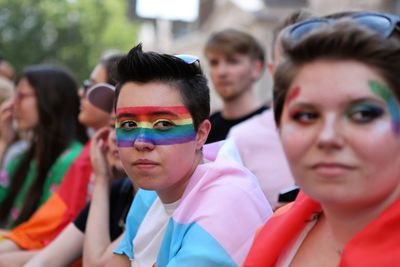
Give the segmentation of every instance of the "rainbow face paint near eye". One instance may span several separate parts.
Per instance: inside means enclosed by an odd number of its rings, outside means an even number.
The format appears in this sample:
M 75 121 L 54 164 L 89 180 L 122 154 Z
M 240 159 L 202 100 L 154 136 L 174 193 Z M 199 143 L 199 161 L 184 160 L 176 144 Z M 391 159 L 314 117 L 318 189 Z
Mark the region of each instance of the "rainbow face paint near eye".
M 132 147 L 136 141 L 148 143 L 155 145 L 167 145 L 187 143 L 187 142 L 194 141 L 196 136 L 191 116 L 185 106 L 176 106 L 174 107 L 130 107 L 117 109 L 116 133 L 117 137 L 117 143 L 118 147 Z
M 346 112 L 346 116 L 351 120 L 357 123 L 368 123 L 380 117 L 385 113 L 385 109 L 381 107 L 374 103 L 366 101 L 365 101 L 354 104 L 353 104 L 348 108 Z
M 391 115 L 392 124 L 392 128 L 393 132 L 397 135 L 400 135 L 400 108 L 396 98 L 392 93 L 390 90 L 380 83 L 376 81 L 372 80 L 371 79 L 368 83 L 371 90 L 374 94 L 380 97 L 385 101 L 388 106 L 389 112 Z

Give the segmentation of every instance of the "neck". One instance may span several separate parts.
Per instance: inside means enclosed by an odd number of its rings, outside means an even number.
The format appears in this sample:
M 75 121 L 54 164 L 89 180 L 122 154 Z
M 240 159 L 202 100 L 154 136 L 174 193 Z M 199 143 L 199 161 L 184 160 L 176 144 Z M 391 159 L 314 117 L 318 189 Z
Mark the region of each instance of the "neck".
M 192 165 L 188 173 L 181 179 L 176 183 L 171 185 L 170 187 L 160 191 L 156 191 L 160 199 L 164 204 L 173 203 L 179 200 L 182 196 L 192 176 L 198 165 L 202 163 L 202 159 L 203 160 L 201 151 L 198 151 L 195 157 Z
M 253 91 L 251 90 L 248 90 L 238 97 L 235 98 L 224 102 L 223 108 L 221 112 L 223 117 L 226 119 L 236 119 L 245 116 L 259 108 L 261 104 L 259 102 L 253 95 Z
M 384 210 L 398 199 L 399 194 L 395 191 L 391 196 L 380 202 L 376 205 L 367 205 L 364 207 L 343 208 L 344 204 L 340 207 L 329 205 L 322 205 L 322 209 L 324 212 L 324 216 L 326 216 L 327 226 L 332 235 L 333 238 L 341 249 L 359 232 L 380 215 Z

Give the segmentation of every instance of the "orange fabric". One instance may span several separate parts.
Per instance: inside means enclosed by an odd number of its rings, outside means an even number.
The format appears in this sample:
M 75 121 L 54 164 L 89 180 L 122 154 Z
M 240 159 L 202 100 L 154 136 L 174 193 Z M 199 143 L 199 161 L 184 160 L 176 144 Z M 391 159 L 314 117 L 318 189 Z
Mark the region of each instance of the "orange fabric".
M 360 266 L 366 267 L 381 266 L 400 266 L 400 254 L 398 249 L 400 242 L 400 200 L 398 200 L 389 207 L 376 219 L 367 226 L 348 242 L 344 249 L 339 266 L 341 267 Z M 295 237 L 302 231 L 310 218 L 316 213 L 321 211 L 320 205 L 302 192 L 300 192 L 299 196 L 291 207 L 284 212 L 271 218 L 261 229 L 258 233 L 244 264 L 245 267 L 262 267 L 275 266 L 278 259 L 281 254 Z
M 57 192 L 54 193 L 52 197 L 38 209 L 28 221 L 18 226 L 4 236 L 12 240 L 23 249 L 28 250 L 41 249 L 49 243 L 76 217 L 79 212 L 86 204 L 88 197 L 88 193 L 87 189 L 92 171 L 89 152 L 90 148 L 90 144 L 88 142 L 77 159 L 71 165 L 63 179 Z
M 17 227 L 7 234 L 6 233 L 5 237 L 10 239 L 17 243 L 21 248 L 26 249 L 40 249 L 44 246 L 43 241 L 47 239 L 49 234 L 53 229 L 57 229 L 60 223 L 63 216 L 67 209 L 66 205 L 63 201 L 58 194 L 54 194 L 42 207 L 35 212 L 28 222 L 24 223 Z

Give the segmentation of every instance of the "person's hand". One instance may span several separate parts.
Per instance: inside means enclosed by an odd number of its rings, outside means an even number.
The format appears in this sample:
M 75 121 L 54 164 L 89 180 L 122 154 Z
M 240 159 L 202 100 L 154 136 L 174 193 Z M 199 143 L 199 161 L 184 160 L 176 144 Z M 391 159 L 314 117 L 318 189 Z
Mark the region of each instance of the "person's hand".
M 4 144 L 3 145 L 7 146 L 11 144 L 14 140 L 16 136 L 16 133 L 14 129 L 12 124 L 13 118 L 13 111 L 14 99 L 11 99 L 4 102 L 0 105 L 0 142 Z
M 107 139 L 111 129 L 108 127 L 104 127 L 98 131 L 92 139 L 90 151 L 91 161 L 93 169 L 96 179 L 96 183 L 101 181 L 109 183 L 111 181 L 112 177 L 111 173 L 111 169 L 107 161 L 106 155 L 109 151 L 109 147 L 107 143 Z

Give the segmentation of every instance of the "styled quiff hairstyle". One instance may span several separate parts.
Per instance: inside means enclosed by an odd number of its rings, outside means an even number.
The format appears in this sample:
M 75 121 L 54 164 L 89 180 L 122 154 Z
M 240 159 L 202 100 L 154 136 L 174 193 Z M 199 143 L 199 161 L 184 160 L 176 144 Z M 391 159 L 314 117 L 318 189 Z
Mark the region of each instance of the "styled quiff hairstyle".
M 156 52 L 143 52 L 141 43 L 133 48 L 119 61 L 117 69 L 119 82 L 116 87 L 114 105 L 116 107 L 120 91 L 124 84 L 128 82 L 141 83 L 160 82 L 165 83 L 178 90 L 182 98 L 183 103 L 190 113 L 193 120 L 195 130 L 197 131 L 198 127 L 203 121 L 208 119 L 210 114 L 210 103 L 209 88 L 207 84 L 207 80 L 202 71 L 198 62 L 189 64 L 177 57 L 172 55 L 155 53 Z
M 215 52 L 215 51 L 220 52 L 229 57 L 235 54 L 239 54 L 246 55 L 254 60 L 260 60 L 263 64 L 265 61 L 265 52 L 263 48 L 259 42 L 251 35 L 247 33 L 238 30 L 232 29 L 228 29 L 212 34 L 205 45 L 204 53 Z
M 353 60 L 364 64 L 375 70 L 385 81 L 388 87 L 391 89 L 398 99 L 400 99 L 400 42 L 399 33 L 394 31 L 389 38 L 385 38 L 380 34 L 364 27 L 348 19 L 345 18 L 333 24 L 329 24 L 307 34 L 299 40 L 291 40 L 287 34 L 283 34 L 282 39 L 282 44 L 285 56 L 282 62 L 278 66 L 274 78 L 274 108 L 275 122 L 279 125 L 285 100 L 288 92 L 293 81 L 300 70 L 305 65 L 320 60 Z

